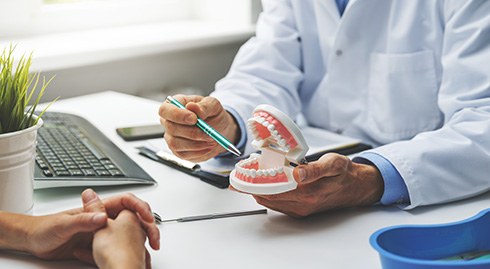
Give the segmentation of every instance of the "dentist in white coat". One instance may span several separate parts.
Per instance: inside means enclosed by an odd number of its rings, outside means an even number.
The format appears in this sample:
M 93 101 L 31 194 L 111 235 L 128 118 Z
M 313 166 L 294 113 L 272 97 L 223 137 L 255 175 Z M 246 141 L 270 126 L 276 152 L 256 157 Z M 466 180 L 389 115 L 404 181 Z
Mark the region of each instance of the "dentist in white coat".
M 244 123 L 258 104 L 269 103 L 293 117 L 301 113 L 311 125 L 361 139 L 375 147 L 351 161 L 337 154 L 327 154 L 317 161 L 295 169 L 294 174 L 299 186 L 296 190 L 277 195 L 265 196 L 254 196 L 260 204 L 293 216 L 304 216 L 329 209 L 372 204 L 378 202 L 385 205 L 396 204 L 406 209 L 424 205 L 443 203 L 466 198 L 486 192 L 490 187 L 490 1 L 483 0 L 264 0 L 262 13 L 257 24 L 256 36 L 250 39 L 239 51 L 227 76 L 218 82 L 211 97 L 177 96 L 189 109 L 208 122 L 249 154 L 252 150 Z M 222 153 L 223 149 L 192 126 L 196 120 L 194 113 L 178 109 L 168 104 L 162 104 L 160 111 L 162 124 L 167 128 L 166 140 L 176 155 L 195 161 L 202 161 Z

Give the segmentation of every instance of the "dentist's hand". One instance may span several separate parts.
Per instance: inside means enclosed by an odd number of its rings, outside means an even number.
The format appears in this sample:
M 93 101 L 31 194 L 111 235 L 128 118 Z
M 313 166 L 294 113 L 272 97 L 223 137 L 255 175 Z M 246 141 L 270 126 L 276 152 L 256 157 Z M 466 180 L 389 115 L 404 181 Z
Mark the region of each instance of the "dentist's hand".
M 195 125 L 198 117 L 202 119 L 233 143 L 236 143 L 239 138 L 239 128 L 233 117 L 226 111 L 218 100 L 212 97 L 177 95 L 173 97 L 183 104 L 188 109 L 181 109 L 172 104 L 165 102 L 161 105 L 159 111 L 160 121 L 165 129 L 165 133 L 164 137 L 169 147 L 177 157 L 194 162 L 200 162 L 212 158 L 225 151 L 219 144 Z
M 333 209 L 349 207 L 370 205 L 380 200 L 384 190 L 384 184 L 380 173 L 376 167 L 369 165 L 354 163 L 347 157 L 333 153 L 328 153 L 323 156 L 317 161 L 304 165 L 299 165 L 293 170 L 293 174 L 298 184 L 297 189 L 285 193 L 273 195 L 253 195 L 258 203 L 271 209 L 282 212 L 293 217 L 304 217 L 316 213 Z

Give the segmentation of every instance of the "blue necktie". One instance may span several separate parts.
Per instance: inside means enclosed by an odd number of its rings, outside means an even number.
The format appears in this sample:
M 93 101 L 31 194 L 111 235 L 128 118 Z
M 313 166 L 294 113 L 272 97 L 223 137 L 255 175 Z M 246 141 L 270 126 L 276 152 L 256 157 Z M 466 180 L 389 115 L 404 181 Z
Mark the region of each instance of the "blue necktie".
M 346 7 L 347 4 L 349 0 L 336 0 L 336 1 L 340 15 L 342 16 Z

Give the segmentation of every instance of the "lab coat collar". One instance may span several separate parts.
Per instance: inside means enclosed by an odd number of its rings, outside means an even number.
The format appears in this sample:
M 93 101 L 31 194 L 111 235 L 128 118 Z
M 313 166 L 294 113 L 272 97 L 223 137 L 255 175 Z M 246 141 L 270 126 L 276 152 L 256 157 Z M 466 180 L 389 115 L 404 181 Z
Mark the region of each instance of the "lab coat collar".
M 346 7 L 344 11 L 344 15 L 345 14 L 350 11 L 348 10 L 359 0 L 349 0 L 349 2 L 348 2 Z M 335 5 L 336 7 L 336 3 L 334 3 Z
M 330 0 L 326 1 L 324 0 L 321 0 L 317 1 L 317 8 L 321 8 L 325 9 L 331 18 L 333 20 L 337 21 L 337 24 L 339 22 L 341 17 L 340 16 L 339 12 L 338 7 L 335 0 Z M 353 5 L 359 0 L 349 0 L 346 7 L 344 11 L 344 15 L 348 12 L 352 5 Z
M 327 11 L 326 13 L 329 14 L 330 18 L 332 21 L 336 21 L 338 23 L 340 19 L 340 16 L 337 5 L 335 0 L 330 0 L 326 1 L 322 0 L 318 0 L 317 2 L 316 0 L 316 8 L 319 9 L 323 9 Z
M 314 5 L 316 16 L 316 20 L 318 31 L 322 35 L 319 35 L 319 41 L 321 45 L 322 56 L 324 60 L 324 62 L 328 63 L 334 58 L 329 56 L 334 52 L 334 47 L 338 32 L 341 27 L 341 19 L 337 5 L 335 0 L 316 0 Z M 349 1 L 344 11 L 344 17 L 352 8 L 352 6 L 359 0 L 349 0 Z M 327 71 L 329 69 L 330 63 L 326 67 Z
M 335 0 L 316 0 L 314 6 L 317 16 L 316 16 L 318 31 L 323 34 L 319 37 L 323 55 L 325 61 L 328 61 L 328 55 L 332 52 L 329 50 L 333 47 L 339 27 L 341 21 L 339 11 Z M 349 0 L 349 1 L 344 12 L 344 16 L 346 15 L 357 0 Z

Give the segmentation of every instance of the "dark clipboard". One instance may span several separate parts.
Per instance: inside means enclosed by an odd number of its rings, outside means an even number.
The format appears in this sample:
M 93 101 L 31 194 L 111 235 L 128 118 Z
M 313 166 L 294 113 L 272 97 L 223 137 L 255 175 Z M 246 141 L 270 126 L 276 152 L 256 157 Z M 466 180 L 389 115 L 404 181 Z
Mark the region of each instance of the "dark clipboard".
M 198 169 L 189 169 L 185 167 L 179 165 L 173 162 L 160 158 L 156 153 L 156 152 L 146 147 L 142 146 L 143 147 L 137 147 L 139 154 L 148 158 L 166 165 L 177 170 L 198 178 L 205 182 L 210 184 L 221 189 L 228 188 L 229 184 L 229 175 L 220 175 L 208 172 Z
M 137 147 L 139 154 L 144 156 L 148 158 L 166 165 L 180 171 L 192 176 L 200 179 L 205 182 L 222 189 L 228 188 L 229 184 L 229 175 L 220 175 L 208 172 L 198 169 L 190 169 L 179 165 L 173 162 L 160 158 L 156 153 L 156 152 L 146 147 L 142 146 L 143 147 Z M 305 157 L 306 161 L 309 162 L 316 161 L 323 155 L 330 152 L 341 154 L 346 156 L 370 149 L 372 148 L 369 144 L 359 143 L 351 146 L 323 151 L 312 154 Z

